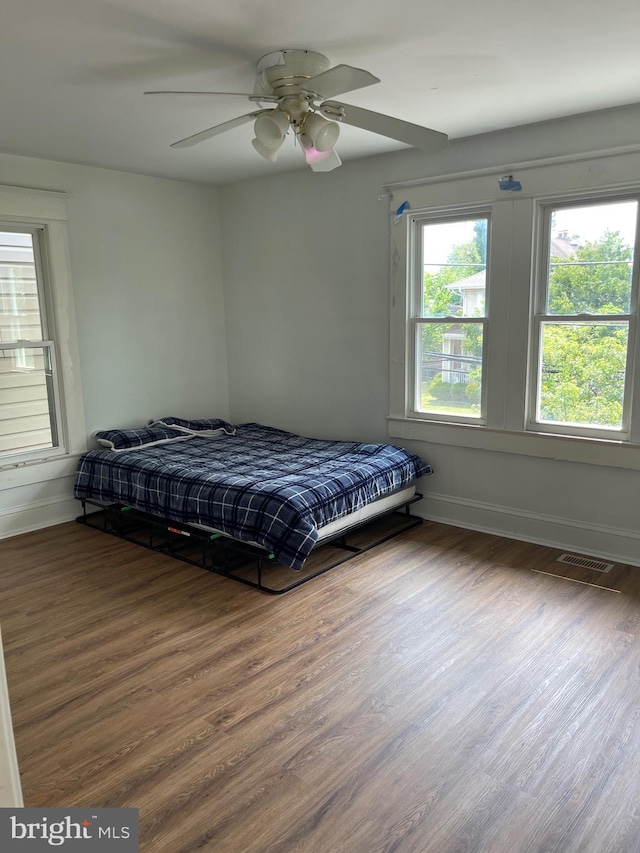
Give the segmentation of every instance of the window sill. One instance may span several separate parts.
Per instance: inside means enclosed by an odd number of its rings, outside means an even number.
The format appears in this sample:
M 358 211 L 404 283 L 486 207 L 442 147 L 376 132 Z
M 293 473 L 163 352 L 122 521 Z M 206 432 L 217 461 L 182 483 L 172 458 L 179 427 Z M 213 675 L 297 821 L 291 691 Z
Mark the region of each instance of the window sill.
M 61 454 L 46 458 L 42 458 L 20 461 L 16 458 L 10 461 L 0 462 L 0 469 L 1 481 L 0 490 L 31 485 L 74 475 L 80 454 Z
M 515 454 L 640 471 L 640 445 L 620 441 L 562 436 L 554 434 L 507 430 L 498 430 L 476 425 L 447 423 L 390 416 L 388 420 L 389 437 L 411 440 L 423 441 L 433 444 L 451 445 L 481 450 Z

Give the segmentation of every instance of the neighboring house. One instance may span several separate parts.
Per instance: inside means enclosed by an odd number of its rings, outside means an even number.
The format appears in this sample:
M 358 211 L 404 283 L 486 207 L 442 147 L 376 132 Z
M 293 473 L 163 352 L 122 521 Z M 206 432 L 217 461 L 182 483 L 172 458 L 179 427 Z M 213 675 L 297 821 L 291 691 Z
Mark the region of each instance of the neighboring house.
M 567 230 L 561 230 L 556 237 L 551 239 L 551 248 L 550 257 L 554 257 L 567 258 L 572 256 L 579 247 L 579 244 L 569 237 Z
M 476 364 L 468 358 L 461 359 L 454 356 L 464 357 L 464 332 L 461 326 L 452 326 L 450 330 L 443 335 L 442 346 L 442 354 L 454 357 L 450 359 L 442 359 L 442 380 L 451 383 L 468 382 L 469 373 Z M 479 316 L 484 310 L 484 306 L 486 283 L 486 270 L 481 270 L 447 286 L 449 290 L 459 292 L 462 297 L 461 314 L 466 317 Z M 476 363 L 481 363 L 479 358 Z

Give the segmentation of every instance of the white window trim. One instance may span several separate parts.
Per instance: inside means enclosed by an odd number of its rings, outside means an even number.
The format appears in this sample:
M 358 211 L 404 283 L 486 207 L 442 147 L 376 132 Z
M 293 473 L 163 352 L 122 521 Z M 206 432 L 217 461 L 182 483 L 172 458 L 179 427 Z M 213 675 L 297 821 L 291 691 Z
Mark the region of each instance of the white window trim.
M 491 245 L 488 237 L 486 265 L 487 277 L 485 312 L 482 318 L 466 317 L 423 318 L 422 313 L 424 260 L 423 259 L 423 236 L 418 239 L 414 236 L 427 224 L 477 218 L 486 218 L 488 236 L 491 232 L 491 208 L 486 206 L 471 205 L 451 211 L 424 213 L 413 215 L 408 218 L 408 228 L 415 232 L 406 234 L 409 241 L 408 250 L 412 255 L 409 271 L 409 304 L 410 322 L 414 330 L 408 333 L 412 342 L 407 341 L 407 361 L 409 373 L 409 387 L 413 389 L 408 402 L 407 413 L 409 417 L 434 421 L 451 422 L 451 416 L 432 412 L 423 412 L 415 407 L 415 400 L 419 393 L 420 383 L 417 355 L 420 344 L 420 327 L 431 322 L 477 324 L 483 327 L 483 345 L 482 368 L 484 377 L 487 366 L 487 338 L 488 320 L 491 307 L 491 295 L 492 291 L 489 273 L 491 262 Z M 455 417 L 455 423 L 468 423 L 472 425 L 486 425 L 485 415 L 487 406 L 486 383 L 483 381 L 481 391 L 481 413 L 480 417 L 459 415 Z
M 45 232 L 41 260 L 49 285 L 47 296 L 48 321 L 56 343 L 56 359 L 60 398 L 60 446 L 42 451 L 5 457 L 0 462 L 4 487 L 12 487 L 48 479 L 52 470 L 70 472 L 70 462 L 86 449 L 86 437 L 75 311 L 69 258 L 67 216 L 67 193 L 0 186 L 0 228 L 3 223 L 43 228 Z M 41 470 L 21 474 L 20 469 L 37 467 Z M 48 466 L 46 475 L 41 468 L 42 465 Z
M 406 183 L 387 187 L 390 194 L 391 240 L 390 252 L 391 268 L 390 390 L 389 433 L 391 437 L 640 470 L 640 437 L 632 433 L 632 441 L 566 436 L 525 430 L 528 394 L 529 321 L 534 253 L 531 243 L 538 204 L 555 202 L 559 197 L 571 200 L 639 189 L 639 183 L 628 178 L 640 174 L 640 151 L 621 152 L 612 152 L 566 160 L 521 164 L 522 175 L 515 164 L 490 173 L 486 170 L 443 177 L 409 187 Z M 410 232 L 412 219 L 438 211 L 458 211 L 484 205 L 492 207 L 493 238 L 492 247 L 492 297 L 487 346 L 487 425 L 438 422 L 421 413 L 419 419 L 411 415 L 411 374 L 413 370 L 407 330 L 410 317 L 407 282 L 410 269 Z M 522 182 L 522 191 L 510 194 L 499 190 L 498 179 L 507 172 Z M 399 218 L 394 215 L 400 203 L 407 201 L 411 210 Z M 640 375 L 640 346 L 635 356 L 634 374 Z M 497 233 L 510 233 L 509 241 L 495 240 Z M 508 330 L 507 335 L 491 334 L 495 328 Z M 640 401 L 635 397 L 636 425 Z
M 535 249 L 535 285 L 532 289 L 531 334 L 531 359 L 529 380 L 527 430 L 542 433 L 551 433 L 634 443 L 640 438 L 640 424 L 631 422 L 632 404 L 634 399 L 638 399 L 640 377 L 634 369 L 634 355 L 637 345 L 638 276 L 640 263 L 640 184 L 627 192 L 617 189 L 613 191 L 615 198 L 611 200 L 609 192 L 587 190 L 585 195 L 554 198 L 552 204 L 540 199 L 536 206 L 537 233 L 538 239 Z M 622 201 L 626 198 L 638 202 L 630 306 L 628 314 L 611 315 L 597 314 L 583 316 L 588 322 L 622 321 L 628 325 L 628 345 L 624 399 L 624 417 L 619 430 L 577 425 L 572 432 L 570 427 L 560 424 L 555 428 L 553 424 L 536 420 L 537 390 L 539 363 L 541 356 L 541 325 L 546 322 L 570 323 L 579 319 L 579 315 L 555 315 L 546 313 L 546 296 L 548 287 L 547 268 L 549 255 L 550 225 L 550 211 L 565 206 L 596 204 L 604 204 L 609 201 Z

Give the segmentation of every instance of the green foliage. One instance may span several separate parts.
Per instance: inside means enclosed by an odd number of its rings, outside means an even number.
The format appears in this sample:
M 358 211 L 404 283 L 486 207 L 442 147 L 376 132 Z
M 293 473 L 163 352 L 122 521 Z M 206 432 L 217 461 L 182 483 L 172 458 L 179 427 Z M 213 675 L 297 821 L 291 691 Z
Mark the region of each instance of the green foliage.
M 446 286 L 446 282 L 442 280 L 440 272 L 434 273 L 424 272 L 424 278 L 423 301 L 423 316 L 430 317 L 445 316 L 451 313 L 450 307 L 452 303 L 461 304 L 461 300 L 458 294 L 452 293 Z
M 546 324 L 545 328 L 540 386 L 540 417 L 543 421 L 617 428 L 621 427 L 627 350 L 627 326 L 610 323 L 597 323 L 597 315 L 627 313 L 629 309 L 633 252 L 618 232 L 607 231 L 600 240 L 588 242 L 568 258 L 551 257 L 548 305 L 549 314 L 594 314 L 593 322 L 566 324 Z M 477 272 L 486 259 L 486 222 L 480 220 L 476 225 L 474 238 L 453 248 L 446 263 L 463 266 L 445 266 L 437 273 L 426 273 L 424 277 L 423 302 L 424 315 L 428 317 L 454 316 L 460 311 L 461 296 L 446 286 Z M 470 371 L 468 384 L 443 382 L 441 373 L 429 385 L 429 392 L 436 401 L 478 404 L 481 396 L 481 370 L 479 366 Z M 448 324 L 428 324 L 422 331 L 423 353 L 442 354 L 443 337 Z M 482 357 L 482 328 L 478 324 L 464 325 L 463 355 Z
M 425 273 L 424 300 L 425 316 L 443 316 L 442 307 L 447 308 L 451 305 L 455 308 L 459 308 L 463 302 L 460 294 L 447 288 L 447 286 L 470 276 L 483 269 L 484 259 L 475 239 L 453 247 L 445 264 L 437 273 Z M 443 312 L 455 314 L 455 310 Z M 439 310 L 430 310 L 432 307 Z
M 442 352 L 442 340 L 444 328 L 442 324 L 430 324 L 422 326 L 422 354 L 437 354 Z
M 545 421 L 619 428 L 622 422 L 622 416 L 627 348 L 627 326 L 599 323 L 595 317 L 593 323 L 565 325 L 547 324 L 544 331 L 543 362 L 540 389 L 540 418 Z M 600 240 L 586 243 L 569 259 L 552 258 L 549 285 L 548 312 L 552 314 L 613 314 L 629 312 L 632 248 L 625 243 L 619 232 L 607 231 Z
M 451 397 L 452 401 L 457 402 L 467 402 L 466 390 L 467 386 L 466 383 L 459 382 L 451 383 Z
M 465 355 L 480 358 L 482 357 L 482 347 L 483 327 L 479 324 L 468 324 L 464 326 L 464 341 L 463 350 Z
M 458 382 L 449 383 L 451 382 L 442 381 L 439 374 L 428 386 L 428 391 L 432 398 L 440 402 L 467 403 L 477 403 L 480 399 L 480 387 L 477 383 L 469 384 Z
M 486 259 L 486 220 L 479 220 L 474 227 L 475 235 L 472 240 L 454 246 L 450 252 L 445 265 L 436 273 L 424 272 L 423 299 L 423 317 L 460 316 L 462 306 L 462 295 L 447 286 L 475 274 L 482 269 Z M 423 327 L 422 336 L 422 351 L 426 353 L 442 353 L 442 339 L 445 329 L 444 325 L 431 324 Z M 467 350 L 465 342 L 465 354 L 481 355 L 481 328 L 469 326 L 465 331 L 465 340 L 469 336 L 471 349 Z
M 443 411 L 456 412 L 467 415 L 474 415 L 479 412 L 480 392 L 480 387 L 479 383 L 451 382 L 443 382 L 441 373 L 428 384 L 426 399 L 423 394 L 422 404 L 426 411 Z
M 470 403 L 475 404 L 479 403 L 481 398 L 481 387 L 479 383 L 475 382 L 468 382 L 465 388 L 465 394 L 467 399 Z
M 478 254 L 483 264 L 486 264 L 487 242 L 487 227 L 488 223 L 486 219 L 478 219 L 474 225 L 474 242 L 476 246 Z
M 621 427 L 627 345 L 627 327 L 608 325 L 568 325 L 550 324 L 545 327 L 540 402 L 540 418 L 545 421 L 613 427 Z
M 576 250 L 575 254 L 569 258 L 551 257 L 548 308 L 550 314 L 603 313 L 628 313 L 631 287 L 631 276 L 632 248 L 625 244 L 619 232 L 607 231 L 599 241 L 587 243 Z
M 429 392 L 434 399 L 441 401 L 447 401 L 451 399 L 451 383 L 443 381 L 439 378 L 435 378 L 429 385 L 428 388 Z
M 462 296 L 446 286 L 475 274 L 482 269 L 485 261 L 484 250 L 480 247 L 476 234 L 476 239 L 453 246 L 445 264 L 437 273 L 425 272 L 424 277 L 423 300 L 423 308 L 424 316 L 433 317 L 458 314 L 462 303 Z

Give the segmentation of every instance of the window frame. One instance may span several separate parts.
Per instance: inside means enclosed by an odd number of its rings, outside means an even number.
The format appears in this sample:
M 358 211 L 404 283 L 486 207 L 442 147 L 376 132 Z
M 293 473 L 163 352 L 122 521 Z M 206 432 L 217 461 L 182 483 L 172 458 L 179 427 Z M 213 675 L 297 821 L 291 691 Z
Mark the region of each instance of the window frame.
M 557 434 L 577 438 L 588 438 L 631 442 L 633 403 L 638 394 L 638 372 L 635 368 L 638 349 L 638 299 L 640 260 L 640 186 L 636 190 L 597 193 L 593 191 L 550 199 L 539 200 L 536 205 L 536 229 L 534 235 L 536 254 L 532 287 L 532 307 L 530 319 L 530 335 L 526 429 L 531 432 Z M 547 301 L 549 282 L 548 262 L 550 257 L 551 219 L 553 212 L 565 208 L 586 207 L 625 201 L 637 201 L 637 209 L 629 310 L 628 314 L 580 314 L 554 315 L 547 312 Z M 607 322 L 626 322 L 628 331 L 623 398 L 623 413 L 621 428 L 610 428 L 540 421 L 536 418 L 538 383 L 541 369 L 542 349 L 541 344 L 543 324 L 553 322 L 563 325 L 590 325 Z
M 64 444 L 62 427 L 63 419 L 61 400 L 60 378 L 56 358 L 56 343 L 51 333 L 53 324 L 49 319 L 52 313 L 50 294 L 51 287 L 47 277 L 47 268 L 43 261 L 45 250 L 46 232 L 44 226 L 23 223 L 1 222 L 0 229 L 3 233 L 30 234 L 31 238 L 41 332 L 41 339 L 18 339 L 14 341 L 0 342 L 0 352 L 15 351 L 17 356 L 21 351 L 26 360 L 29 352 L 42 351 L 46 356 L 48 371 L 46 384 L 47 390 L 48 412 L 51 434 L 51 447 L 38 448 L 31 450 L 15 450 L 8 452 L 0 452 L 0 466 L 16 458 L 26 461 L 59 452 L 59 448 Z M 34 368 L 26 364 L 19 369 L 28 372 Z
M 408 234 L 412 263 L 410 269 L 409 298 L 410 314 L 409 321 L 412 331 L 408 329 L 407 335 L 411 339 L 409 383 L 411 390 L 407 410 L 410 417 L 450 423 L 465 423 L 473 425 L 486 425 L 487 388 L 487 349 L 489 333 L 491 241 L 491 211 L 485 206 L 472 205 L 463 208 L 439 210 L 410 216 Z M 423 317 L 424 271 L 424 226 L 431 224 L 445 224 L 471 220 L 487 220 L 486 270 L 484 312 L 483 317 L 461 317 L 455 316 Z M 483 331 L 480 415 L 476 416 L 425 411 L 417 407 L 421 397 L 421 326 L 437 324 L 481 325 Z
M 449 174 L 387 185 L 390 235 L 390 346 L 388 434 L 393 438 L 628 469 L 640 471 L 640 340 L 630 358 L 633 363 L 632 420 L 628 438 L 579 436 L 529 429 L 530 343 L 534 275 L 539 256 L 539 235 L 536 228 L 537 205 L 569 202 L 575 205 L 588 198 L 598 201 L 605 197 L 616 200 L 640 193 L 640 181 L 628 177 L 640 174 L 640 145 L 632 150 L 613 150 L 550 158 Z M 409 273 L 413 260 L 410 253 L 411 218 L 435 213 L 451 214 L 484 207 L 491 208 L 492 227 L 491 250 L 490 338 L 486 342 L 487 371 L 484 382 L 487 399 L 487 419 L 484 425 L 435 420 L 423 413 L 418 417 L 410 411 L 412 387 L 408 377 L 413 362 L 408 331 L 411 314 L 408 295 Z M 522 183 L 521 192 L 500 192 L 499 180 L 506 171 Z
M 39 459 L 44 456 L 49 457 L 64 451 L 62 436 L 63 413 L 61 404 L 60 381 L 59 371 L 57 367 L 55 341 L 46 339 L 35 342 L 23 340 L 12 343 L 0 343 L 0 352 L 22 351 L 26 352 L 31 351 L 42 350 L 46 355 L 49 369 L 47 386 L 48 413 L 52 442 L 51 447 L 36 448 L 32 450 L 16 450 L 0 454 L 0 468 L 7 464 L 18 459 L 25 462 L 34 459 Z M 24 372 L 30 372 L 31 367 L 19 368 Z
M 8 348 L 44 349 L 49 350 L 53 375 L 51 410 L 55 410 L 57 446 L 22 452 L 17 451 L 0 455 L 0 471 L 5 471 L 4 479 L 8 487 L 36 481 L 49 475 L 24 473 L 26 469 L 41 463 L 62 463 L 86 450 L 86 438 L 75 314 L 69 259 L 66 197 L 64 193 L 0 186 L 0 230 L 33 233 L 39 305 L 43 327 L 41 341 L 20 342 L 17 346 L 7 344 Z

